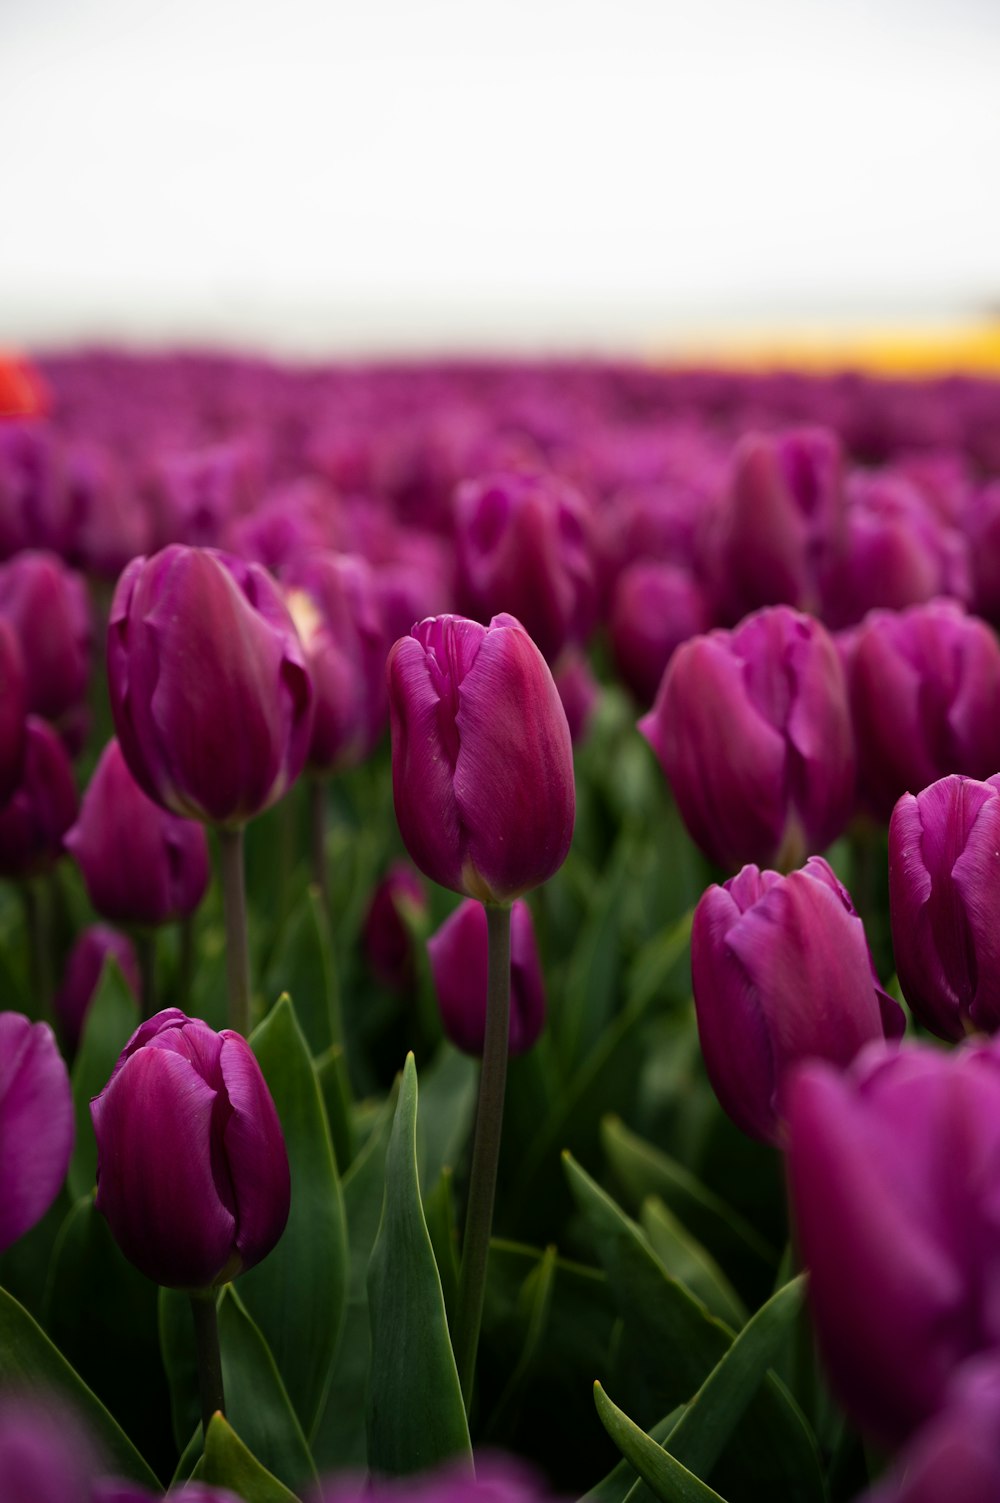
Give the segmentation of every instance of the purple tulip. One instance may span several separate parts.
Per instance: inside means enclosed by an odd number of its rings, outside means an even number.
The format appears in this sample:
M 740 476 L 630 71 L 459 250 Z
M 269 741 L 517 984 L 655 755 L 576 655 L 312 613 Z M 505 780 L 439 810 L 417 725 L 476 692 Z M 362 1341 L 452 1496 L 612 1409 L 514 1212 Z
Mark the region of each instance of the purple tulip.
M 0 618 L 0 808 L 12 796 L 22 778 L 26 741 L 27 698 L 24 662 L 16 633 L 9 623 Z
M 38 875 L 50 868 L 62 853 L 64 837 L 76 817 L 78 801 L 71 763 L 63 742 L 46 721 L 29 715 L 21 782 L 8 802 L 0 810 L 0 875 L 19 880 Z
M 288 1160 L 278 1116 L 258 1064 L 244 1038 L 228 1029 L 216 1034 L 208 1025 L 171 1007 L 140 1026 L 125 1047 L 105 1088 L 90 1104 L 99 1154 L 96 1208 L 104 1214 L 122 1251 L 143 1273 L 160 1284 L 198 1291 L 227 1281 L 264 1259 L 280 1238 L 288 1216 L 290 1196 Z
M 96 1484 L 90 1497 L 90 1503 L 161 1503 L 163 1495 L 151 1493 L 133 1483 L 111 1479 L 106 1479 Z M 171 1489 L 166 1495 L 165 1503 L 243 1503 L 242 1499 L 230 1491 L 198 1482 L 190 1482 Z
M 174 545 L 149 559 L 134 559 L 120 579 L 112 604 L 108 640 L 108 673 L 116 731 L 129 769 L 146 794 L 176 814 L 229 828 L 238 827 L 280 799 L 303 769 L 312 730 L 313 691 L 299 638 L 274 581 L 260 567 L 211 551 Z
M 1000 789 L 995 778 L 983 783 L 954 774 L 933 784 L 917 795 L 905 794 L 896 805 L 889 827 L 889 897 L 897 969 L 904 995 L 920 1021 L 943 1038 L 959 1039 L 972 1029 L 992 1033 L 1000 1029 Z
M 899 610 L 944 594 L 966 601 L 971 593 L 968 547 L 960 532 L 942 521 L 914 483 L 892 472 L 874 473 L 859 472 L 849 478 L 842 534 L 823 574 L 823 618 L 831 628 L 844 628 L 861 620 L 868 610 L 879 607 Z
M 708 630 L 710 623 L 708 606 L 704 593 L 689 569 L 668 563 L 638 562 L 623 571 L 616 584 L 608 623 L 612 648 L 619 673 L 640 704 L 651 705 L 655 699 L 663 674 L 675 650 L 685 641 Z
M 79 866 L 94 910 L 112 922 L 153 928 L 191 914 L 202 900 L 210 877 L 207 840 L 202 826 L 167 811 L 147 797 L 130 773 L 118 742 L 113 739 L 103 751 L 84 797 L 77 820 L 64 842 Z
M 484 621 L 498 611 L 516 615 L 548 661 L 553 662 L 568 641 L 585 641 L 596 616 L 596 590 L 590 540 L 590 518 L 585 500 L 571 485 L 555 476 L 508 472 L 464 483 L 456 495 L 456 539 L 459 603 L 466 614 Z
M 428 942 L 429 957 L 445 1035 L 461 1052 L 481 1057 L 485 1038 L 487 993 L 487 917 L 482 904 L 469 899 L 458 906 Z M 546 1007 L 544 982 L 537 950 L 531 911 L 520 899 L 513 904 L 511 916 L 511 958 L 509 1055 L 523 1054 L 535 1044 L 544 1026 Z
M 578 648 L 571 646 L 563 652 L 553 669 L 554 681 L 566 715 L 572 741 L 575 745 L 586 737 L 591 721 L 601 697 L 601 686 L 594 674 L 586 655 Z
M 713 522 L 716 538 L 711 546 L 721 620 L 734 623 L 761 607 L 784 603 L 801 609 L 814 605 L 818 565 L 833 529 L 840 500 L 840 446 L 834 434 L 822 429 L 803 429 L 776 435 L 748 434 L 737 445 L 729 488 Z
M 575 810 L 572 750 L 566 717 L 551 675 L 540 652 L 518 621 L 503 613 L 485 627 L 456 615 L 426 619 L 393 646 L 388 662 L 395 809 L 403 839 L 417 867 L 439 884 L 484 902 L 506 903 L 550 878 L 564 861 L 572 838 Z
M 314 689 L 315 711 L 307 764 L 312 773 L 327 774 L 354 766 L 370 754 L 383 731 L 387 715 L 385 665 L 387 650 L 375 579 L 369 564 L 359 556 L 322 551 L 296 561 L 285 573 L 286 601 L 302 642 Z
M 861 789 L 865 801 L 878 817 L 887 821 L 898 798 L 905 792 L 916 793 L 952 772 L 983 779 L 1000 770 L 1000 644 L 992 630 L 952 601 L 936 600 L 898 613 L 873 611 L 855 631 L 842 639 L 856 736 Z
M 7 1503 L 94 1503 L 91 1482 L 97 1470 L 98 1460 L 93 1448 L 73 1417 L 64 1411 L 59 1401 L 51 1395 L 21 1394 L 15 1391 L 0 1396 L 0 1497 Z
M 91 608 L 84 579 L 66 566 L 53 553 L 23 552 L 0 568 L 0 615 L 12 624 L 18 636 L 24 660 L 28 710 L 58 724 L 65 716 L 79 710 L 86 695 L 90 670 L 92 639 Z
M 789 1181 L 800 1250 L 810 1276 L 809 1292 L 820 1346 L 839 1397 L 856 1422 L 882 1444 L 898 1445 L 941 1409 L 950 1382 L 965 1359 L 1000 1347 L 1000 1304 L 992 1294 L 1000 1285 L 1000 1221 L 997 1214 L 997 1167 L 1000 1162 L 1000 1054 L 993 1045 L 963 1046 L 953 1053 L 911 1044 L 900 1049 L 872 1048 L 843 1076 L 823 1064 L 807 1064 L 792 1077 L 788 1093 Z
M 971 497 L 965 519 L 965 529 L 969 544 L 969 553 L 972 576 L 972 609 L 995 627 L 1000 626 L 1000 480 L 994 479 Z
M 722 886 L 713 885 L 704 893 L 695 910 L 691 944 L 691 965 L 699 1035 L 709 1078 L 724 1109 L 744 1132 L 763 1141 L 779 1142 L 783 1130 L 785 1086 L 791 1069 L 800 1060 L 815 1057 L 845 1067 L 868 1041 L 903 1034 L 903 1012 L 878 983 L 862 923 L 847 892 L 823 858 L 812 857 L 802 869 L 785 876 L 749 865 Z
M 40 1220 L 55 1200 L 66 1174 L 75 1136 L 74 1114 L 68 1073 L 49 1027 L 12 1012 L 0 1013 L 0 1254 Z
M 959 1371 L 950 1389 L 945 1407 L 922 1427 L 904 1449 L 894 1469 L 871 1491 L 865 1493 L 859 1503 L 972 1503 L 991 1503 L 1000 1497 L 1000 1366 L 996 1357 L 972 1360 Z
M 709 858 L 728 869 L 749 861 L 793 865 L 809 852 L 823 849 L 844 830 L 853 808 L 855 761 L 844 675 L 834 643 L 824 628 L 812 618 L 780 606 L 753 614 L 732 632 L 715 631 L 680 645 L 669 664 L 652 710 L 638 724 L 659 758 L 689 832 Z
M 71 1051 L 77 1047 L 89 1008 L 101 979 L 107 957 L 112 956 L 137 999 L 141 994 L 141 979 L 136 951 L 129 937 L 106 925 L 93 925 L 84 930 L 75 941 L 66 963 L 61 986 L 53 998 L 53 1005 L 63 1038 Z
M 395 990 L 405 990 L 412 984 L 414 977 L 414 958 L 412 934 L 400 910 L 403 905 L 424 916 L 427 910 L 427 898 L 423 883 L 417 874 L 406 862 L 395 862 L 375 889 L 363 928 L 364 946 L 371 970 L 383 984 Z

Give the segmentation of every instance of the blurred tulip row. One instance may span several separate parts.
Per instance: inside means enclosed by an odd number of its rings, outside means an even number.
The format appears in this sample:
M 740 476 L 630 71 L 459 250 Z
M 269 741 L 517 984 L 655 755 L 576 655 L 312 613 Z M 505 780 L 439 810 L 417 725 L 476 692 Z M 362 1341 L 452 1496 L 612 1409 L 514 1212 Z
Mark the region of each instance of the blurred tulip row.
M 0 1499 L 26 1503 L 131 1503 L 168 1494 L 192 1502 L 638 1503 L 842 1503 L 995 1503 L 1000 1485 L 1000 677 L 1000 384 L 661 371 L 586 363 L 295 367 L 224 357 L 91 354 L 43 357 L 0 396 L 0 770 Z

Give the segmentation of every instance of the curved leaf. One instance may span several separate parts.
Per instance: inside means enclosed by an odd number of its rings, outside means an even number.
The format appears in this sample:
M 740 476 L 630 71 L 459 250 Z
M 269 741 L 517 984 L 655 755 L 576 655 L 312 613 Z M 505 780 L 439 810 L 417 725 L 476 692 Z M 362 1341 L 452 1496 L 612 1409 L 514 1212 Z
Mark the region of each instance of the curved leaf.
M 387 1156 L 384 1208 L 367 1275 L 372 1337 L 372 1359 L 368 1406 L 368 1461 L 374 1471 L 405 1475 L 461 1455 L 471 1458 L 469 1432 L 448 1329 L 441 1284 L 422 1208 L 416 1155 L 417 1079 L 413 1054 L 407 1056 Z
M 211 1420 L 205 1444 L 204 1456 L 197 1473 L 206 1483 L 231 1490 L 246 1503 L 297 1503 L 296 1496 L 260 1464 L 235 1432 L 222 1414 L 216 1413 Z
M 599 1383 L 594 1384 L 595 1403 L 602 1422 L 615 1444 L 661 1503 L 725 1503 L 720 1495 L 689 1471 L 630 1420 L 605 1394 Z
M 223 1290 L 219 1305 L 219 1331 L 227 1417 L 252 1452 L 266 1468 L 293 1490 L 303 1483 L 316 1482 L 316 1474 L 303 1431 L 282 1382 L 269 1347 L 230 1284 Z

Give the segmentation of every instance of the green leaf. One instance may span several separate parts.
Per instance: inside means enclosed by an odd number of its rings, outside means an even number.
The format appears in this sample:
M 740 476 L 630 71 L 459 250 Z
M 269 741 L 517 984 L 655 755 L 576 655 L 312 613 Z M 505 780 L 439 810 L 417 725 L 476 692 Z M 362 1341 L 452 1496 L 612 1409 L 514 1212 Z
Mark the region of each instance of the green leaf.
M 368 1407 L 368 1451 L 371 1470 L 398 1475 L 421 1470 L 456 1456 L 472 1457 L 469 1432 L 450 1339 L 440 1279 L 422 1208 L 416 1157 L 417 1079 L 412 1053 L 406 1060 L 387 1157 L 384 1208 L 369 1267 L 368 1284 L 372 1331 L 372 1360 Z
M 311 885 L 297 903 L 265 975 L 263 991 L 268 998 L 286 992 L 294 998 L 299 1022 L 311 1053 L 316 1056 L 342 1041 L 339 1036 L 333 955 L 327 919 L 324 912 L 322 894 Z
M 601 1420 L 612 1439 L 661 1503 L 724 1503 L 719 1494 L 693 1474 L 635 1425 L 605 1394 L 599 1383 L 594 1384 L 595 1403 Z
M 659 1198 L 654 1196 L 644 1200 L 640 1214 L 640 1223 L 650 1245 L 668 1272 L 682 1283 L 705 1304 L 706 1308 L 736 1330 L 746 1323 L 747 1315 L 745 1306 L 714 1259 L 685 1229 Z
M 199 1469 L 199 1476 L 210 1485 L 231 1490 L 246 1503 L 297 1503 L 296 1497 L 253 1456 L 223 1415 L 216 1413 L 211 1420 L 205 1444 L 203 1463 Z
M 657 1195 L 681 1223 L 724 1267 L 749 1262 L 768 1288 L 772 1285 L 779 1254 L 744 1219 L 675 1160 L 631 1131 L 615 1116 L 606 1116 L 601 1123 L 601 1142 L 616 1179 L 636 1207 L 650 1195 Z
M 271 1349 L 286 1388 L 306 1433 L 310 1432 L 319 1413 L 342 1322 L 347 1294 L 347 1243 L 343 1202 L 324 1109 L 310 1054 L 290 999 L 284 995 L 249 1038 L 278 1112 L 288 1153 L 291 1175 L 291 1207 L 285 1233 L 270 1255 L 240 1278 L 240 1296 Z
M 351 1115 L 352 1100 L 345 1053 L 342 1046 L 334 1045 L 313 1061 L 326 1114 L 331 1141 L 338 1171 L 342 1179 L 350 1166 L 355 1152 L 354 1133 Z
M 67 1178 L 68 1188 L 73 1199 L 77 1200 L 91 1192 L 96 1182 L 97 1148 L 90 1112 L 90 1101 L 105 1087 L 124 1046 L 140 1022 L 137 1002 L 112 956 L 105 961 L 100 982 L 87 1014 L 80 1047 L 71 1072 L 71 1079 L 76 1121 L 76 1138 Z
M 567 970 L 563 993 L 572 1002 L 557 1012 L 559 1050 L 569 1074 L 599 1041 L 619 999 L 622 912 L 633 869 L 634 845 L 631 831 L 623 828 L 579 930 L 580 936 Z
M 243 1305 L 232 1284 L 224 1288 L 219 1304 L 219 1331 L 227 1418 L 260 1462 L 291 1489 L 316 1481 L 316 1474 L 306 1440 L 267 1343 Z
M 453 1171 L 446 1166 L 441 1171 L 437 1181 L 424 1199 L 424 1212 L 437 1266 L 441 1280 L 446 1310 L 450 1323 L 456 1306 L 460 1266 L 457 1221 L 454 1200 Z
M 780 1290 L 752 1317 L 694 1396 L 666 1442 L 672 1454 L 700 1476 L 710 1472 L 775 1360 L 803 1304 L 805 1278 L 801 1275 Z
M 502 1432 L 505 1426 L 509 1425 L 518 1407 L 548 1326 L 556 1276 L 557 1262 L 556 1248 L 550 1245 L 544 1252 L 540 1261 L 532 1270 L 521 1289 L 517 1304 L 517 1315 L 523 1319 L 525 1327 L 523 1347 L 489 1424 L 488 1432 Z
M 366 1409 L 371 1343 L 367 1282 L 368 1265 L 380 1221 L 385 1190 L 385 1161 L 395 1113 L 396 1092 L 394 1087 L 364 1145 L 343 1180 L 349 1256 L 349 1282 L 343 1330 L 332 1368 L 322 1413 L 310 1438 L 319 1469 L 364 1469 L 367 1464 Z
M 479 1067 L 478 1062 L 445 1042 L 420 1077 L 420 1109 L 417 1130 L 418 1158 L 421 1185 L 427 1192 L 436 1184 L 443 1169 L 456 1169 L 469 1140 L 475 1107 Z
M 199 1394 L 197 1355 L 189 1296 L 181 1291 L 161 1287 L 158 1296 L 158 1329 L 162 1363 L 168 1382 L 174 1442 L 179 1451 L 183 1451 L 193 1431 L 200 1427 L 201 1413 Z
M 4 1290 L 0 1288 L 0 1387 L 38 1393 L 43 1401 L 56 1395 L 76 1412 L 117 1473 L 157 1491 L 159 1486 L 155 1475 L 104 1406 L 86 1385 L 29 1314 Z
M 645 1503 L 656 1497 L 641 1480 L 637 1481 L 635 1468 L 624 1457 L 603 1480 L 580 1499 L 578 1503 Z M 678 1406 L 647 1433 L 658 1444 L 662 1444 L 684 1410 L 684 1406 Z

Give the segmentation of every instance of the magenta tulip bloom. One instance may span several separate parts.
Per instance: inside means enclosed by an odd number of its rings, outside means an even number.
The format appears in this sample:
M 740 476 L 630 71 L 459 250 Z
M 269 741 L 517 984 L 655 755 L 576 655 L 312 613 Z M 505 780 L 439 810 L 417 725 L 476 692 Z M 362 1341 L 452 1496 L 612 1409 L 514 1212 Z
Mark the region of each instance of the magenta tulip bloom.
M 972 1029 L 995 1033 L 1000 1027 L 1000 789 L 995 778 L 985 783 L 954 775 L 930 785 L 917 795 L 904 794 L 895 807 L 889 829 L 889 896 L 897 970 L 905 997 L 921 1022 L 943 1038 L 959 1039 Z
M 888 819 L 897 800 L 904 792 L 916 793 L 952 772 L 985 779 L 1000 770 L 1000 644 L 992 630 L 952 601 L 936 600 L 898 613 L 873 611 L 843 644 L 857 742 L 860 783 L 866 801 L 878 817 Z
M 112 922 L 154 928 L 193 913 L 203 898 L 210 877 L 207 841 L 203 826 L 166 811 L 143 792 L 129 770 L 118 742 L 113 739 L 103 751 L 83 800 L 79 816 L 64 842 L 82 871 L 90 900 L 97 912 Z
M 383 731 L 387 715 L 385 664 L 387 650 L 375 578 L 365 559 L 352 555 L 321 551 L 295 562 L 285 574 L 286 600 L 300 635 L 314 688 L 315 710 L 307 764 L 311 773 L 326 774 L 342 770 L 361 762 L 373 749 Z
M 871 1491 L 865 1493 L 859 1503 L 963 1503 L 990 1503 L 1000 1497 L 1000 1364 L 995 1356 L 972 1360 L 961 1369 L 951 1387 L 945 1407 L 924 1425 L 902 1452 L 891 1472 Z
M 591 524 L 585 500 L 570 484 L 556 476 L 507 472 L 464 483 L 457 492 L 455 534 L 458 570 L 458 596 L 461 609 L 482 622 L 498 612 L 510 612 L 522 623 L 547 660 L 553 662 L 568 641 L 583 642 L 595 622 L 597 604 L 595 574 L 591 553 Z
M 68 1073 L 49 1027 L 12 1012 L 0 1013 L 0 1254 L 43 1217 L 57 1196 L 66 1174 L 75 1136 L 74 1114 Z
M 145 793 L 176 814 L 229 828 L 238 827 L 280 799 L 302 771 L 312 730 L 313 694 L 301 644 L 276 584 L 260 566 L 210 551 L 174 545 L 149 559 L 134 559 L 120 579 L 112 604 L 108 640 L 108 673 L 116 730 L 128 767 Z
M 141 1025 L 128 1042 L 107 1085 L 91 1105 L 98 1150 L 97 1209 L 103 1213 L 122 1251 L 143 1273 L 160 1284 L 197 1291 L 225 1282 L 264 1259 L 280 1238 L 288 1216 L 290 1197 L 288 1160 L 278 1116 L 257 1062 L 244 1038 L 228 1029 L 216 1034 L 208 1025 L 171 1007 Z
M 78 801 L 72 766 L 62 740 L 46 721 L 29 716 L 21 782 L 8 802 L 0 810 L 0 875 L 15 879 L 26 879 L 48 870 L 62 854 L 64 837 L 76 817 Z
M 469 900 L 460 904 L 428 942 L 429 957 L 445 1035 L 460 1051 L 480 1057 L 483 1052 L 486 1022 L 488 960 L 487 951 L 487 917 L 482 904 Z M 513 904 L 511 915 L 511 975 L 509 1055 L 523 1054 L 535 1044 L 544 1026 L 546 1009 L 545 988 L 530 909 L 520 900 Z
M 90 669 L 92 642 L 91 609 L 84 578 L 67 568 L 56 555 L 44 552 L 23 552 L 0 568 L 0 615 L 12 624 L 18 636 L 24 660 L 28 710 L 57 724 L 68 714 L 78 711 L 86 695 Z
M 75 1049 L 81 1036 L 87 1013 L 101 979 L 107 958 L 111 956 L 117 964 L 132 992 L 138 998 L 141 994 L 141 980 L 137 955 L 131 940 L 124 934 L 106 925 L 92 925 L 83 931 L 74 943 L 66 963 L 61 986 L 53 998 L 53 1005 L 63 1038 L 70 1049 Z
M 412 984 L 414 977 L 413 937 L 400 909 L 405 906 L 424 916 L 427 910 L 427 897 L 423 882 L 407 863 L 400 861 L 393 865 L 375 889 L 363 927 L 364 946 L 371 970 L 383 984 L 395 990 L 404 990 Z
M 161 1494 L 154 1494 L 127 1481 L 105 1480 L 97 1483 L 90 1497 L 90 1503 L 160 1503 Z M 230 1491 L 199 1482 L 192 1482 L 171 1489 L 167 1496 L 168 1503 L 242 1503 L 242 1499 Z
M 608 624 L 615 661 L 621 677 L 641 705 L 652 705 L 664 672 L 676 649 L 691 638 L 708 630 L 711 623 L 705 594 L 688 569 L 674 564 L 644 561 L 633 564 L 620 575 L 615 587 Z
M 714 631 L 679 646 L 669 665 L 652 710 L 638 724 L 659 758 L 689 832 L 710 859 L 729 869 L 748 861 L 794 865 L 807 853 L 822 850 L 844 830 L 853 809 L 855 762 L 844 675 L 834 643 L 824 628 L 811 618 L 779 605 L 751 616 L 732 632 Z
M 454 1465 L 397 1480 L 392 1479 L 332 1478 L 321 1488 L 317 1503 L 550 1503 L 551 1495 L 531 1471 L 516 1459 L 499 1455 L 476 1458 L 475 1476 L 467 1466 Z
M 23 770 L 26 736 L 27 697 L 23 657 L 14 628 L 0 618 L 0 807 L 8 801 L 20 782 Z
M 867 1042 L 903 1034 L 903 1012 L 877 981 L 862 922 L 844 888 L 823 858 L 812 857 L 802 869 L 784 876 L 749 865 L 723 886 L 713 885 L 704 893 L 695 910 L 691 944 L 691 965 L 699 1035 L 710 1082 L 727 1113 L 747 1135 L 768 1142 L 780 1141 L 785 1113 L 784 1093 L 790 1070 L 800 1060 L 816 1057 L 845 1067 Z
M 393 646 L 388 662 L 395 810 L 403 838 L 416 865 L 439 884 L 484 902 L 504 904 L 545 881 L 562 865 L 572 838 L 575 810 L 572 750 L 566 717 L 549 669 L 531 638 L 513 617 L 500 614 L 486 627 L 458 616 L 429 617 Z
M 21 1393 L 16 1391 L 0 1395 L 0 1497 L 7 1503 L 95 1503 L 91 1483 L 98 1470 L 98 1459 L 90 1443 L 72 1416 L 65 1412 L 59 1400 L 51 1394 Z M 98 1491 L 98 1503 L 103 1503 L 102 1494 Z
M 568 647 L 553 668 L 554 681 L 566 715 L 572 741 L 574 746 L 585 738 L 601 697 L 601 687 L 584 652 L 577 647 Z
M 858 1424 L 882 1444 L 898 1445 L 940 1410 L 952 1379 L 966 1359 L 1000 1347 L 1000 1304 L 990 1293 L 1000 1287 L 1000 1220 L 996 1212 L 1000 1160 L 1000 1054 L 993 1045 L 963 1046 L 953 1053 L 914 1045 L 866 1052 L 846 1076 L 818 1063 L 805 1066 L 792 1077 L 788 1094 L 789 1180 L 800 1251 L 810 1276 L 809 1291 L 820 1346 L 841 1401 Z

